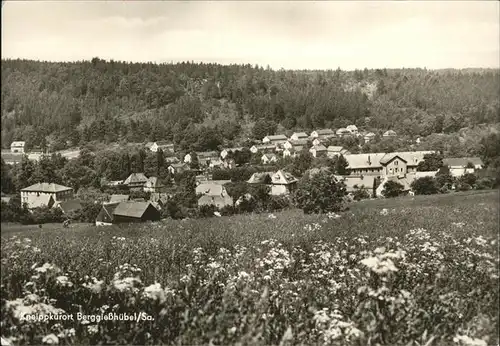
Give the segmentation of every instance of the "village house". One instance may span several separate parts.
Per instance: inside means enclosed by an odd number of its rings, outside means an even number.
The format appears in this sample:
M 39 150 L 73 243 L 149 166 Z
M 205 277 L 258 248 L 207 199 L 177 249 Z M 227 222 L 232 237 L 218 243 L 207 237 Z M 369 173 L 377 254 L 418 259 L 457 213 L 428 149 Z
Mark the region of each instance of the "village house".
M 243 147 L 236 147 L 234 148 L 228 148 L 224 149 L 221 151 L 220 156 L 222 159 L 226 159 L 226 158 L 230 153 L 234 153 L 233 154 L 238 151 L 242 151 L 243 149 Z
M 276 145 L 281 144 L 287 141 L 288 139 L 285 135 L 281 134 L 277 135 L 270 135 L 263 138 L 262 143 L 267 144 L 272 144 Z
M 350 132 L 353 135 L 357 135 L 358 133 L 358 127 L 357 129 L 356 125 L 348 125 L 346 128 L 346 130 Z
M 159 192 L 165 187 L 157 177 L 149 177 L 147 181 L 144 183 L 143 190 L 145 192 Z
M 327 149 L 325 146 L 321 145 L 317 145 L 310 148 L 309 151 L 314 158 L 323 157 L 327 156 Z
M 477 157 L 465 157 L 461 158 L 447 158 L 443 159 L 443 165 L 448 166 L 450 170 L 450 174 L 455 177 L 460 177 L 467 173 L 473 173 L 477 170 L 482 169 L 483 165 L 481 158 Z
M 219 154 L 215 151 L 209 151 L 207 152 L 196 152 L 196 155 L 200 166 L 209 166 L 210 162 L 219 160 Z M 192 159 L 191 153 L 189 153 L 184 156 L 184 163 L 191 163 Z
M 189 170 L 189 166 L 187 164 L 183 163 L 174 163 L 170 165 L 169 165 L 167 169 L 168 170 L 170 174 L 179 174 L 185 171 Z
M 285 158 L 289 157 L 293 158 L 297 157 L 303 149 L 303 147 L 302 147 L 299 146 L 288 149 L 284 149 L 282 153 L 284 159 Z
M 156 208 L 160 210 L 160 209 L 165 207 L 170 197 L 167 193 L 151 193 L 150 197 L 150 201 Z
M 130 195 L 120 194 L 112 194 L 110 197 L 109 203 L 117 203 L 125 201 L 129 201 L 130 199 Z
M 57 202 L 54 205 L 55 208 L 60 208 L 65 215 L 69 215 L 73 213 L 75 213 L 82 209 L 82 205 L 81 205 L 80 201 L 79 201 L 75 199 L 71 199 L 73 200 L 69 200 Z
M 250 148 L 251 153 L 254 154 L 259 153 L 257 152 L 266 153 L 276 152 L 278 149 L 276 145 L 275 144 L 271 144 L 269 145 L 255 145 Z
M 165 157 L 164 159 L 165 163 L 170 164 L 178 163 L 180 162 L 179 158 L 178 158 L 174 156 L 168 156 L 170 157 Z
M 209 205 L 213 205 L 218 208 L 222 208 L 226 206 L 233 206 L 233 199 L 229 195 L 223 185 L 223 181 L 208 181 L 202 183 L 196 187 L 196 193 L 201 195 L 198 201 L 198 206 Z M 229 180 L 225 183 L 230 182 Z
M 144 174 L 145 173 L 133 173 L 129 175 L 129 176 L 124 182 L 123 184 L 128 187 L 131 191 L 142 191 L 145 183 L 149 180 L 148 179 Z
M 343 146 L 329 146 L 327 149 L 327 157 L 332 158 L 337 156 L 350 154 L 350 152 L 342 147 Z
M 25 141 L 15 141 L 11 143 L 11 153 L 25 153 Z
M 360 189 L 366 191 L 373 198 L 373 187 L 377 177 L 373 175 L 349 175 L 347 176 L 335 176 L 338 181 L 345 184 L 347 194 L 351 194 Z
M 348 169 L 351 175 L 364 175 L 369 174 L 382 176 L 383 175 L 399 175 L 409 173 L 416 172 L 418 164 L 423 160 L 425 155 L 428 154 L 433 153 L 433 151 L 419 151 L 415 152 L 405 152 L 383 153 L 355 154 L 350 154 L 344 155 L 348 163 Z
M 275 196 L 280 195 L 285 195 L 290 193 L 294 191 L 298 180 L 289 173 L 280 170 L 274 173 L 272 172 L 262 172 L 254 173 L 246 183 L 253 184 L 262 184 L 270 186 L 271 189 L 270 194 Z
M 336 131 L 336 135 L 339 137 L 343 137 L 352 135 L 350 131 L 345 128 L 340 128 Z
M 149 202 L 127 201 L 118 203 L 106 204 L 102 206 L 101 210 L 96 219 L 96 226 L 101 226 L 119 223 L 130 223 L 150 221 L 158 221 L 161 217 L 160 211 Z
M 52 183 L 38 183 L 22 189 L 21 190 L 21 207 L 25 202 L 30 210 L 31 209 L 44 206 L 51 207 L 57 202 L 69 200 L 73 198 L 73 190 L 72 188 Z
M 158 141 L 156 142 L 149 142 L 145 145 L 150 151 L 155 152 L 156 152 L 161 149 L 164 152 L 168 152 L 173 153 L 175 152 L 173 143 L 166 141 Z
M 363 138 L 365 142 L 366 143 L 367 143 L 375 139 L 376 138 L 376 134 L 372 132 L 371 132 L 364 134 Z
M 291 141 L 305 140 L 306 140 L 306 142 L 309 137 L 306 132 L 296 132 L 292 134 L 290 138 Z
M 297 140 L 291 140 L 287 141 L 283 144 L 283 148 L 286 149 L 294 149 L 301 148 L 299 149 L 300 151 L 303 147 L 308 145 L 309 141 L 306 139 L 301 139 Z
M 395 137 L 397 136 L 396 132 L 392 130 L 389 130 L 385 132 L 384 131 L 383 136 L 384 138 Z
M 264 165 L 265 164 L 273 163 L 278 161 L 277 156 L 274 154 L 264 154 L 263 156 L 262 154 L 261 161 Z
M 329 136 L 333 136 L 336 134 L 330 129 L 320 129 L 312 132 L 311 133 L 310 137 L 313 138 L 324 138 Z

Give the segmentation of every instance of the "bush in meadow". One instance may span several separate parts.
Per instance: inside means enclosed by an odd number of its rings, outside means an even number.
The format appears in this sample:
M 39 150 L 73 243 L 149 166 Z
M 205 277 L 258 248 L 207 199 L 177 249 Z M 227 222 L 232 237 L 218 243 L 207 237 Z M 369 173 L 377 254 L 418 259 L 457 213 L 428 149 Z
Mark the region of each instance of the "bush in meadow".
M 397 182 L 393 181 L 387 181 L 385 184 L 383 192 L 382 190 L 382 195 L 387 198 L 397 197 L 403 194 L 404 190 L 404 186 L 401 184 Z
M 328 171 L 322 171 L 312 175 L 306 175 L 299 181 L 297 189 L 294 194 L 294 200 L 297 207 L 301 209 L 307 214 L 313 213 L 334 212 L 342 210 L 343 206 L 343 199 L 346 194 L 346 189 L 344 183 L 338 182 L 334 175 Z
M 419 178 L 412 182 L 411 186 L 413 191 L 418 195 L 428 195 L 435 194 L 439 193 L 439 187 L 436 180 L 432 177 L 421 177 L 423 178 Z

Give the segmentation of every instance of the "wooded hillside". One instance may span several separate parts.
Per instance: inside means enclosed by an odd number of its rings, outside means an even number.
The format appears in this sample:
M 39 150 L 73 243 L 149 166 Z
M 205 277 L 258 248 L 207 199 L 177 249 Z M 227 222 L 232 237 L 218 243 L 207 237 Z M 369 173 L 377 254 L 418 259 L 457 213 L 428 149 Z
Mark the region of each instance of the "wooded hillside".
M 71 63 L 52 63 L 21 60 L 2 60 L 1 72 L 2 106 L 2 147 L 8 147 L 13 140 L 26 140 L 28 146 L 46 146 L 49 142 L 54 150 L 94 141 L 108 143 L 121 141 L 136 142 L 159 140 L 172 140 L 183 149 L 205 150 L 214 149 L 221 145 L 232 145 L 260 132 L 251 130 L 256 122 L 268 121 L 271 129 L 275 131 L 329 127 L 336 128 L 354 124 L 363 129 L 376 132 L 394 129 L 400 136 L 425 137 L 434 133 L 457 134 L 465 127 L 472 129 L 479 124 L 496 124 L 500 122 L 500 76 L 498 70 L 460 70 L 432 71 L 419 69 L 344 71 L 339 70 L 319 71 L 275 71 L 254 66 L 183 63 L 177 64 L 146 64 L 105 61 L 95 58 L 90 61 Z

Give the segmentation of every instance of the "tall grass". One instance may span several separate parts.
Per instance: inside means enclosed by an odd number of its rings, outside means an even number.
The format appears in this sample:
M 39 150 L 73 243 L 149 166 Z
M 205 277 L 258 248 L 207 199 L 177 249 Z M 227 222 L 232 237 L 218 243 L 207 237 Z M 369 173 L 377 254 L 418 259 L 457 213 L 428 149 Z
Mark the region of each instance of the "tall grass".
M 226 344 L 235 342 L 265 344 L 291 343 L 296 344 L 435 344 L 477 342 L 497 342 L 498 306 L 498 191 L 479 194 L 458 194 L 361 202 L 341 215 L 305 215 L 295 210 L 269 215 L 238 215 L 227 218 L 198 219 L 102 228 L 81 226 L 67 229 L 35 229 L 20 231 L 2 230 L 2 335 L 14 343 L 39 343 L 44 342 L 73 343 Z M 62 309 L 68 313 L 146 312 L 153 320 L 136 323 L 128 321 L 72 322 L 19 322 L 17 312 L 47 310 L 48 306 Z

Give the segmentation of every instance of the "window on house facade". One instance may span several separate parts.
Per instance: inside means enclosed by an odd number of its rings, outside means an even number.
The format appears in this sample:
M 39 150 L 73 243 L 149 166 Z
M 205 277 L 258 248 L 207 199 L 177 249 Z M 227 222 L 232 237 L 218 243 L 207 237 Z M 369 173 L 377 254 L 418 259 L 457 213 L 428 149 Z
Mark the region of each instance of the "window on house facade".
M 398 161 L 397 160 L 393 163 L 396 165 L 398 165 Z

